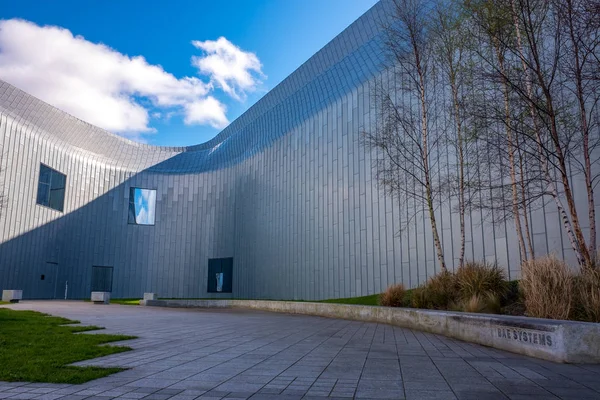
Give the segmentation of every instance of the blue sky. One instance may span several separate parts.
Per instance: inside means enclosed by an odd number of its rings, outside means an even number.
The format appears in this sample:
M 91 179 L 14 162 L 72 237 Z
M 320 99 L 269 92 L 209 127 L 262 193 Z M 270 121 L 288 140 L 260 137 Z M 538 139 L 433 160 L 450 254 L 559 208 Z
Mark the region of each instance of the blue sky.
M 232 121 L 373 5 L 377 0 L 237 0 L 213 2 L 203 1 L 60 1 L 0 0 L 0 77 L 17 86 L 83 119 L 132 139 L 159 145 L 188 145 L 204 142 L 218 133 L 228 122 Z M 48 29 L 44 26 L 55 26 L 71 31 Z M 227 76 L 220 65 L 227 62 Z M 133 58 L 141 55 L 145 60 Z

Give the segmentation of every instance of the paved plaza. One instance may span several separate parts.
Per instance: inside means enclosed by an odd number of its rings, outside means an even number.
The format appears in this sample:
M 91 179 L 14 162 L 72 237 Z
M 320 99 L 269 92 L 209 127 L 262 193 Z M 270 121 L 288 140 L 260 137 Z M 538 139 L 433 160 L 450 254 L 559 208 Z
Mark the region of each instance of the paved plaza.
M 108 328 L 101 333 L 119 333 L 138 336 L 136 340 L 120 342 L 132 347 L 133 351 L 82 362 L 77 365 L 113 366 L 126 367 L 126 371 L 80 385 L 9 383 L 0 382 L 0 399 L 77 400 L 139 399 L 150 400 L 235 399 L 323 399 L 327 398 L 388 399 L 600 399 L 600 365 L 564 365 L 526 357 L 434 335 L 387 325 L 325 318 L 228 309 L 222 310 L 174 309 L 53 301 L 28 301 L 10 307 L 16 309 L 31 309 Z

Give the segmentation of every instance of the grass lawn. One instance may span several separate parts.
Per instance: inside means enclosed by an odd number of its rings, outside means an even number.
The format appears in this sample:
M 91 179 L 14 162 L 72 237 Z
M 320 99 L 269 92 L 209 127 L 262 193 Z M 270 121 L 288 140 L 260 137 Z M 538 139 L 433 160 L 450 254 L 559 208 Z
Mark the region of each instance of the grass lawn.
M 75 362 L 131 350 L 129 347 L 118 346 L 99 346 L 106 343 L 135 338 L 130 336 L 99 334 L 74 334 L 80 332 L 101 329 L 93 326 L 67 326 L 63 324 L 71 324 L 79 322 L 31 311 L 18 311 L 0 308 L 0 381 L 15 381 L 65 383 L 77 384 L 100 378 L 124 369 L 118 368 L 78 367 L 66 366 Z
M 114 299 L 110 298 L 110 304 L 132 305 L 140 305 L 139 303 L 141 299 L 135 299 L 131 298 L 125 299 Z M 84 299 L 85 302 L 91 302 L 91 300 L 89 299 Z
M 131 305 L 140 305 L 140 303 L 139 303 L 141 299 L 111 299 L 110 302 L 112 304 Z

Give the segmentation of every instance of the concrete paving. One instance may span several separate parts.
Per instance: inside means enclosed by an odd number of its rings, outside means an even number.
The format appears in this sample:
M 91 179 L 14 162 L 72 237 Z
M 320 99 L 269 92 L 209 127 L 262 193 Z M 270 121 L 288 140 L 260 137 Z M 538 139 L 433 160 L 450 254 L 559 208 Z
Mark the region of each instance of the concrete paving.
M 106 333 L 137 335 L 139 339 L 125 342 L 133 351 L 82 362 L 77 365 L 114 366 L 130 368 L 126 371 L 80 385 L 33 384 L 0 382 L 0 399 L 79 400 L 140 399 L 151 400 L 238 399 L 440 399 L 600 399 L 600 365 L 566 365 L 535 359 L 439 336 L 386 325 L 317 317 L 222 309 L 217 310 L 169 309 L 54 301 L 28 301 L 8 307 L 15 309 L 31 309 L 106 327 Z

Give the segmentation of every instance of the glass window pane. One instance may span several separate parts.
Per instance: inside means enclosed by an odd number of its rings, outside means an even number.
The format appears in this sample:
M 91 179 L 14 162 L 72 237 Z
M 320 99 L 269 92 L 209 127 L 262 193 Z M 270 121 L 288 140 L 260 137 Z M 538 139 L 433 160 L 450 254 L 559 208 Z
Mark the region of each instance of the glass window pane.
M 66 180 L 66 176 L 62 174 L 55 171 L 53 171 L 51 175 L 51 188 L 52 190 L 59 189 L 63 189 L 65 188 Z
M 49 185 L 41 182 L 38 184 L 37 203 L 38 204 L 48 206 L 49 200 Z
M 129 212 L 128 219 L 129 223 L 141 225 L 154 225 L 155 221 L 156 194 L 156 190 L 136 188 L 131 188 L 130 193 Z
M 48 167 L 44 165 L 40 164 L 40 169 L 39 182 L 43 183 L 50 184 L 51 174 L 52 170 Z
M 54 209 L 62 212 L 64 207 L 65 192 L 66 184 L 66 175 L 63 174 L 53 169 L 42 164 L 40 164 L 40 173 L 39 177 L 37 198 L 36 200 L 38 204 L 50 207 Z
M 130 188 L 130 192 L 128 218 L 128 223 L 132 224 L 136 224 L 136 221 L 135 216 L 136 216 L 134 199 L 135 193 L 135 188 Z
M 64 187 L 60 189 L 51 189 L 50 192 L 49 207 L 50 207 L 59 211 L 63 211 L 64 201 L 64 197 L 65 191 Z

